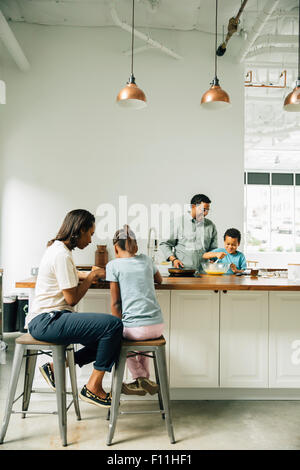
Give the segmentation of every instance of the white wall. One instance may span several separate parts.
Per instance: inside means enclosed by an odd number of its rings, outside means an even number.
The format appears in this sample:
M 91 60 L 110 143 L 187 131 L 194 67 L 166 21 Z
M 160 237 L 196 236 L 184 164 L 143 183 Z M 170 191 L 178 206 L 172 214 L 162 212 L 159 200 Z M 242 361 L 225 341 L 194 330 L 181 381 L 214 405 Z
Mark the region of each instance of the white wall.
M 224 229 L 233 226 L 243 230 L 243 158 L 244 107 L 243 66 L 233 63 L 228 53 L 219 60 L 219 78 L 224 89 L 231 94 L 232 108 L 226 112 L 214 113 L 200 109 L 199 103 L 213 76 L 214 56 L 214 41 L 212 36 L 196 32 L 171 32 L 155 30 L 155 38 L 172 48 L 185 58 L 179 62 L 154 49 L 135 56 L 135 74 L 137 83 L 147 95 L 149 107 L 141 111 L 129 112 L 117 108 L 114 98 L 129 78 L 130 58 L 121 53 L 130 47 L 130 34 L 116 28 L 73 28 L 12 24 L 12 28 L 31 65 L 31 69 L 25 73 L 19 71 L 2 46 L 1 53 L 2 74 L 7 84 L 7 104 L 0 108 L 0 147 L 4 185 L 2 197 L 1 221 L 2 241 L 0 262 L 5 270 L 5 292 L 14 290 L 14 282 L 29 276 L 31 267 L 38 265 L 47 241 L 55 235 L 66 213 L 73 208 L 85 208 L 95 213 L 97 206 L 105 202 L 117 205 L 119 195 L 128 195 L 128 204 L 143 203 L 149 208 L 151 203 L 188 203 L 195 193 L 206 193 L 212 201 L 210 218 L 216 223 L 221 244 Z M 93 264 L 95 247 L 98 241 L 96 237 L 93 245 L 80 253 L 75 250 L 75 261 L 81 264 Z M 144 252 L 145 241 L 140 245 Z

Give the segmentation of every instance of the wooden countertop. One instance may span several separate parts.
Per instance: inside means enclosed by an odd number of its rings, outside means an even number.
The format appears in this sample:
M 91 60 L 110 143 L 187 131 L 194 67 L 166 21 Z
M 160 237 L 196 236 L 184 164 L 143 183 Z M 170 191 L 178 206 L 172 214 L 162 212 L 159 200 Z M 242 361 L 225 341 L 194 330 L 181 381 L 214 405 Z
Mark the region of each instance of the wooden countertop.
M 234 290 L 277 291 L 300 291 L 300 282 L 294 282 L 284 278 L 265 278 L 261 277 L 253 278 L 249 276 L 245 276 L 225 275 L 215 276 L 203 274 L 201 277 L 164 277 L 162 285 L 155 285 L 156 290 Z M 33 277 L 22 281 L 17 281 L 15 285 L 16 288 L 35 288 L 36 277 Z M 92 285 L 90 289 L 109 289 L 109 282 L 105 281 L 101 281 Z

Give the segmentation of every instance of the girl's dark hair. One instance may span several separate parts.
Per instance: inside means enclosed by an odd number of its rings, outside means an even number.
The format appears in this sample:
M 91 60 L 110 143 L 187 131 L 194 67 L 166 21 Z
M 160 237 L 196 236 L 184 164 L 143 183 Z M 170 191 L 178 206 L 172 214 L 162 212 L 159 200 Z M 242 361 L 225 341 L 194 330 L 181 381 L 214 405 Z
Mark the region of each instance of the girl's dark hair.
M 124 225 L 122 229 L 117 230 L 114 236 L 113 240 L 113 244 L 119 246 L 122 250 L 127 251 L 131 254 L 135 254 L 137 250 L 137 244 L 135 235 L 128 225 Z
M 93 214 L 86 210 L 82 209 L 71 210 L 66 216 L 55 238 L 48 242 L 47 246 L 51 246 L 56 240 L 63 241 L 69 240 L 69 247 L 72 251 L 77 245 L 77 241 L 81 234 L 81 231 L 87 232 L 91 228 L 95 222 L 95 218 Z
M 231 229 L 227 229 L 224 235 L 224 240 L 225 242 L 226 236 L 228 236 L 232 238 L 236 238 L 238 241 L 239 244 L 241 240 L 241 234 L 239 230 L 234 228 L 229 228 Z

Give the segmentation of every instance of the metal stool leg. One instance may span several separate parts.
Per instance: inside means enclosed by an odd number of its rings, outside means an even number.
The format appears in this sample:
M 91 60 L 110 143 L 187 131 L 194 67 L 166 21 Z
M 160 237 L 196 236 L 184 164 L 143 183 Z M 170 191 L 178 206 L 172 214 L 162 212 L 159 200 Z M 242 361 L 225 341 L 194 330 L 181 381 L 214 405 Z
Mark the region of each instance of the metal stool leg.
M 113 382 L 112 393 L 112 400 L 110 412 L 110 417 L 109 430 L 106 444 L 111 445 L 114 434 L 117 419 L 118 415 L 119 405 L 120 398 L 122 385 L 125 366 L 126 359 L 127 353 L 126 355 L 126 350 L 121 350 L 121 351 L 118 363 L 115 366 Z
M 27 411 L 29 406 L 31 395 L 32 390 L 32 386 L 37 358 L 36 351 L 34 350 L 27 349 L 27 353 L 25 369 L 24 387 L 22 405 L 22 411 Z M 25 412 L 23 415 L 22 413 L 22 418 L 26 418 L 26 413 Z
M 115 370 L 115 364 L 112 369 L 111 376 L 111 392 L 112 394 L 114 380 Z M 110 409 L 109 407 L 107 414 L 106 420 L 109 421 L 110 419 Z
M 161 389 L 160 385 L 159 376 L 158 372 L 156 354 L 154 350 L 153 353 L 153 361 L 155 373 L 156 381 L 159 387 L 158 394 L 158 398 L 160 410 L 164 411 L 162 399 L 161 393 Z M 166 413 L 162 412 L 162 419 L 165 419 L 165 414 Z
M 13 404 L 19 376 L 23 358 L 24 346 L 16 343 L 15 349 L 12 368 L 10 381 L 8 391 L 7 397 L 6 406 L 4 417 L 0 435 L 0 444 L 3 442 L 7 429 L 9 422 Z
M 79 407 L 78 393 L 76 375 L 76 367 L 74 357 L 74 350 L 73 346 L 69 346 L 67 349 L 67 357 L 69 369 L 69 373 L 72 391 L 74 406 L 77 418 L 77 420 L 81 420 L 80 408 Z
M 62 345 L 52 346 L 53 355 L 54 375 L 55 375 L 56 391 L 58 413 L 60 432 L 63 447 L 67 445 L 67 422 L 66 399 L 65 360 L 65 351 L 66 347 Z
M 175 443 L 175 439 L 174 435 L 172 422 L 170 409 L 169 398 L 169 391 L 167 375 L 166 359 L 165 352 L 165 346 L 161 346 L 156 349 L 157 364 L 162 397 L 165 414 L 166 424 L 167 429 L 170 440 L 171 443 Z

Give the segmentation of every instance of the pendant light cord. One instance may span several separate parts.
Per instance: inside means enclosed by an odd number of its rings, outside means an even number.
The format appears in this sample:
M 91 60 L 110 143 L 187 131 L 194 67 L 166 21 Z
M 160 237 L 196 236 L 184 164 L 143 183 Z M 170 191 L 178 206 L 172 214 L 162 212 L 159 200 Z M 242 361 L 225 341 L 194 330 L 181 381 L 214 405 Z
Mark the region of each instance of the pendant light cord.
M 298 81 L 300 81 L 300 0 L 299 0 L 298 13 Z
M 218 0 L 216 0 L 216 9 L 215 26 L 215 78 L 217 78 L 217 52 L 216 54 L 217 48 L 217 23 L 218 5 Z M 299 0 L 299 4 L 300 2 L 300 0 Z
M 134 41 L 134 4 L 135 0 L 132 0 L 132 43 L 131 60 L 131 74 L 133 77 L 133 59 Z

